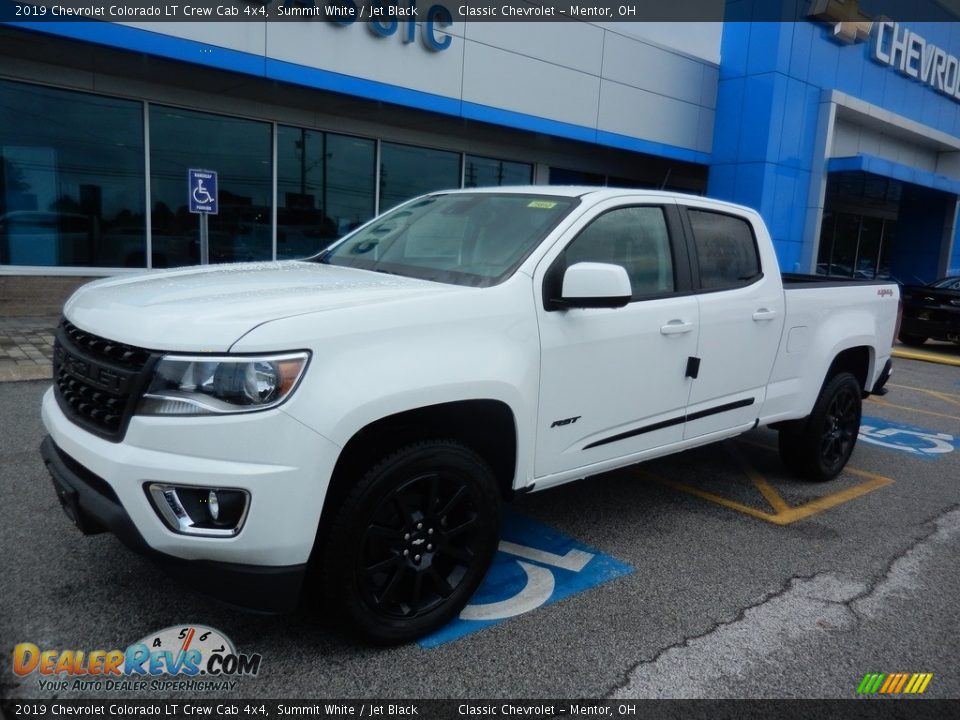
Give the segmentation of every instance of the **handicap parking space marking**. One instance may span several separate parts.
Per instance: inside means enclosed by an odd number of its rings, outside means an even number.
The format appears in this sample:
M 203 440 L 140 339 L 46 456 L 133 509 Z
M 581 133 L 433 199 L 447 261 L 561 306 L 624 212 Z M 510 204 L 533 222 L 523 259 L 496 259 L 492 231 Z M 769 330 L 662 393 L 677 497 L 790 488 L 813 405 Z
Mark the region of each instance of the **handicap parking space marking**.
M 444 627 L 418 641 L 422 648 L 433 648 L 522 614 L 553 603 L 632 572 L 633 568 L 620 560 L 585 545 L 559 531 L 517 514 L 507 512 L 503 519 L 502 540 L 484 581 L 459 616 Z
M 955 450 L 958 438 L 954 435 L 873 417 L 864 416 L 861 421 L 859 440 L 866 443 L 887 449 L 906 453 L 918 458 L 931 459 L 941 458 Z
M 735 444 L 728 442 L 722 445 L 728 451 L 744 473 L 771 508 L 770 512 L 724 497 L 689 484 L 662 477 L 649 472 L 638 466 L 633 472 L 641 478 L 690 494 L 718 505 L 776 525 L 785 526 L 845 503 L 893 483 L 893 479 L 848 466 L 842 471 L 865 479 L 861 483 L 797 506 L 790 506 L 738 448 Z M 776 449 L 762 443 L 746 440 L 738 442 L 774 452 Z

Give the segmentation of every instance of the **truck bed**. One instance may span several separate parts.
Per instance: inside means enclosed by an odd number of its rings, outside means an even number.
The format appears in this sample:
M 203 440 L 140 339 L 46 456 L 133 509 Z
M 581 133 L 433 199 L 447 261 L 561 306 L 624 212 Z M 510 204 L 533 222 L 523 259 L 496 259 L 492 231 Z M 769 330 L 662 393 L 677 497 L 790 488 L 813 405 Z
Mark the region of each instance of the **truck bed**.
M 858 279 L 808 274 L 792 273 L 782 273 L 782 280 L 785 290 L 808 287 L 841 287 L 852 286 L 885 285 L 895 284 L 894 280 L 874 279 Z

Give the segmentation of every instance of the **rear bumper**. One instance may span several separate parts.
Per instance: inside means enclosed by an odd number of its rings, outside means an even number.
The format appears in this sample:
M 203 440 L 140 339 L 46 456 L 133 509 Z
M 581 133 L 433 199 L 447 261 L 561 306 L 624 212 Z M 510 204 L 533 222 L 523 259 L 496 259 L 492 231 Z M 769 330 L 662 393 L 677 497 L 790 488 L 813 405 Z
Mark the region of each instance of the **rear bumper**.
M 873 386 L 869 391 L 869 394 L 878 395 L 884 395 L 888 392 L 885 387 L 892 374 L 893 368 L 892 359 L 888 359 L 885 364 L 879 376 Z
M 85 535 L 109 531 L 132 550 L 153 560 L 166 572 L 186 582 L 193 588 L 230 605 L 255 612 L 274 613 L 290 611 L 297 606 L 308 565 L 266 566 L 197 559 L 184 559 L 161 552 L 149 546 L 109 484 L 58 448 L 51 437 L 47 436 L 41 444 L 41 455 L 51 477 L 56 494 L 67 515 Z

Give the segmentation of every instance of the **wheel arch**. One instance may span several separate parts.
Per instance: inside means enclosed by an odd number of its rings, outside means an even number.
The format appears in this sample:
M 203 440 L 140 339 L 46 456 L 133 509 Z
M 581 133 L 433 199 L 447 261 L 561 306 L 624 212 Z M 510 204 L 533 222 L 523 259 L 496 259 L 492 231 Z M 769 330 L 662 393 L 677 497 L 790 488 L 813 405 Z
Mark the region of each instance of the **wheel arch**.
M 518 443 L 518 429 L 513 411 L 504 401 L 488 399 L 473 399 L 448 402 L 402 411 L 374 421 L 357 431 L 343 447 L 334 468 L 324 502 L 317 534 L 317 542 L 321 542 L 335 514 L 352 487 L 351 478 L 355 478 L 380 458 L 403 445 L 428 438 L 459 441 L 473 449 L 489 464 L 494 473 L 502 499 L 509 499 L 512 495 L 517 463 Z
M 863 392 L 867 392 L 872 374 L 871 370 L 873 363 L 873 349 L 869 346 L 855 346 L 841 351 L 835 356 L 825 375 L 820 390 L 836 375 L 843 372 L 849 372 L 856 378 Z

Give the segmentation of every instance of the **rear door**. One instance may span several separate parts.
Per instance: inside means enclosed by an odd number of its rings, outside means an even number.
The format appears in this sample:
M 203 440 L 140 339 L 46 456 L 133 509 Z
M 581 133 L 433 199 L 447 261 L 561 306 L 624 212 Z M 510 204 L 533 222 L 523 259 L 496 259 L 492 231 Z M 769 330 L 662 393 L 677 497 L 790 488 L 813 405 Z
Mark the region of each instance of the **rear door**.
M 700 364 L 689 399 L 684 437 L 688 439 L 719 431 L 748 426 L 758 417 L 783 330 L 785 307 L 783 289 L 772 245 L 768 237 L 757 238 L 756 232 L 766 232 L 758 217 L 752 224 L 747 216 L 690 200 L 682 211 L 689 242 L 700 320 L 699 346 L 696 354 Z
M 690 291 L 690 271 L 679 213 L 673 200 L 647 204 L 620 199 L 606 201 L 573 227 L 539 265 L 535 274 L 535 287 L 543 290 L 537 300 L 541 342 L 541 382 L 535 469 L 538 478 L 554 475 L 539 486 L 568 479 L 575 470 L 682 440 L 684 413 L 691 382 L 684 374 L 688 357 L 695 353 L 699 328 L 697 299 Z M 545 300 L 559 295 L 565 268 L 586 261 L 619 264 L 626 269 L 631 280 L 632 300 L 626 306 L 613 309 L 598 308 L 553 310 Z

